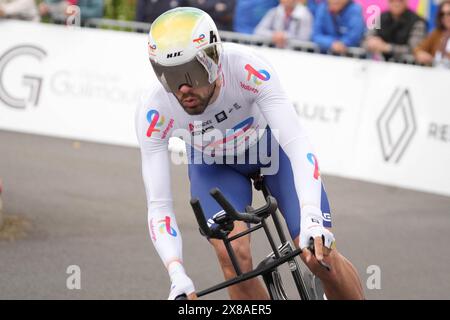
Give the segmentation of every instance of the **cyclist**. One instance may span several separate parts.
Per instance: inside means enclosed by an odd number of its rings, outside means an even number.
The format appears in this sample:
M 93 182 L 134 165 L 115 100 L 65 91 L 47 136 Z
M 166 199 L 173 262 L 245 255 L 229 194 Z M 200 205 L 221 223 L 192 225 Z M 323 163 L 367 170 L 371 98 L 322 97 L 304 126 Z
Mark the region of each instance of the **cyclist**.
M 199 198 L 207 220 L 213 225 L 212 218 L 222 210 L 209 194 L 210 189 L 218 187 L 236 209 L 242 211 L 252 202 L 251 174 L 263 169 L 276 168 L 271 174 L 265 174 L 268 188 L 276 198 L 295 245 L 303 249 L 302 259 L 313 273 L 321 279 L 328 299 L 363 299 L 363 291 L 355 267 L 335 249 L 328 199 L 321 180 L 317 160 L 307 136 L 288 97 L 282 88 L 274 68 L 264 59 L 246 47 L 234 44 L 222 44 L 216 26 L 208 14 L 196 8 L 182 7 L 165 12 L 155 20 L 150 29 L 148 47 L 150 61 L 159 82 L 142 100 L 136 114 L 136 129 L 141 151 L 143 177 L 147 196 L 149 229 L 152 241 L 168 271 L 172 285 L 169 300 L 183 293 L 195 299 L 195 288 L 183 265 L 181 236 L 176 221 L 172 203 L 168 141 L 170 136 L 182 136 L 186 143 L 191 196 Z M 268 295 L 259 279 L 252 279 L 227 288 L 231 299 L 267 299 Z M 232 242 L 243 272 L 253 270 L 249 235 Z M 209 239 L 214 248 L 226 279 L 234 278 L 235 273 L 222 241 Z M 249 228 L 244 222 L 236 222 L 231 236 Z M 267 163 L 259 150 L 266 150 L 271 160 Z M 317 261 L 324 262 L 331 266 L 331 271 L 327 271 Z M 315 246 L 314 255 L 308 248 L 312 239 Z

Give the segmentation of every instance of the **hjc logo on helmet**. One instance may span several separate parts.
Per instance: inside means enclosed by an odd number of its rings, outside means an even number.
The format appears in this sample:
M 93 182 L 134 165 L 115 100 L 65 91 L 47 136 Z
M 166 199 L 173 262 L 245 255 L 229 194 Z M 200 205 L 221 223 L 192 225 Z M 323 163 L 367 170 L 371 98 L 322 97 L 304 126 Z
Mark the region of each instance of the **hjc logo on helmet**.
M 167 58 L 179 57 L 183 55 L 183 51 L 177 51 L 179 52 L 171 53 L 167 54 Z
M 209 43 L 211 44 L 215 42 L 217 42 L 217 37 L 213 30 L 211 30 L 210 33 L 210 41 Z

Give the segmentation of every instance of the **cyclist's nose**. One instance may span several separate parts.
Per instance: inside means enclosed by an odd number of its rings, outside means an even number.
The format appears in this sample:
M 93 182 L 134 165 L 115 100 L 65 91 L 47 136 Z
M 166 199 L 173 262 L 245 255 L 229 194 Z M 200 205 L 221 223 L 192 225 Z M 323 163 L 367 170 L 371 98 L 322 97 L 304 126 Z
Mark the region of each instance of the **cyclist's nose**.
M 186 84 L 184 84 L 179 87 L 179 92 L 183 94 L 185 94 L 189 93 L 192 89 L 192 87 Z

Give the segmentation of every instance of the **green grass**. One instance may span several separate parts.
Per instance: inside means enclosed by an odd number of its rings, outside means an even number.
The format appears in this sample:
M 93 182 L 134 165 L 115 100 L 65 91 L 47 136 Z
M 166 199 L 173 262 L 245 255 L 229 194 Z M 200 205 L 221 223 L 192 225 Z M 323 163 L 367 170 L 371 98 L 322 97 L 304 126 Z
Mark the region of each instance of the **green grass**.
M 135 18 L 136 0 L 105 0 L 105 11 L 104 18 L 119 20 L 133 21 Z

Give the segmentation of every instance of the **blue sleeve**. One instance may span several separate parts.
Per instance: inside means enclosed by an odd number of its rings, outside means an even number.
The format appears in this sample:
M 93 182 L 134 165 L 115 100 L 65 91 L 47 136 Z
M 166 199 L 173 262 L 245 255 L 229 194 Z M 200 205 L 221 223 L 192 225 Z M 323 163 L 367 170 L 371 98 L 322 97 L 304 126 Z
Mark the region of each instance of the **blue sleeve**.
M 91 0 L 90 5 L 84 4 L 79 4 L 81 12 L 81 17 L 84 21 L 84 19 L 95 18 L 99 18 L 103 17 L 103 7 L 104 5 L 103 0 Z
M 340 40 L 342 42 L 348 47 L 358 47 L 360 44 L 365 33 L 365 27 L 364 20 L 362 14 L 361 7 L 356 5 L 349 11 L 348 17 L 346 17 L 348 29 L 348 32 L 343 35 Z
M 313 32 L 312 37 L 312 41 L 316 43 L 322 50 L 329 50 L 334 41 L 336 40 L 334 36 L 326 34 L 324 31 L 324 27 L 326 23 L 326 19 L 327 9 L 326 5 L 322 3 L 318 7 L 316 11 L 316 16 L 314 20 Z

